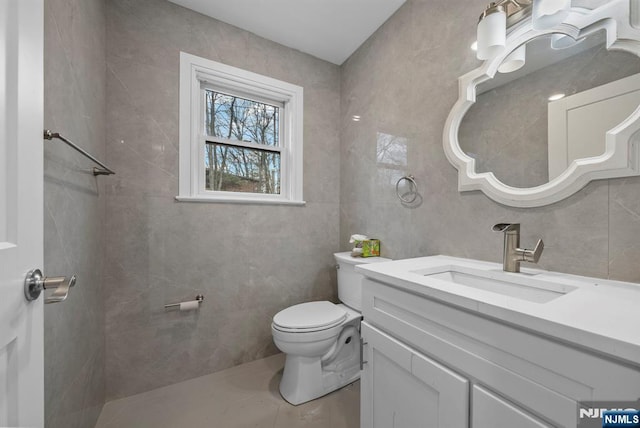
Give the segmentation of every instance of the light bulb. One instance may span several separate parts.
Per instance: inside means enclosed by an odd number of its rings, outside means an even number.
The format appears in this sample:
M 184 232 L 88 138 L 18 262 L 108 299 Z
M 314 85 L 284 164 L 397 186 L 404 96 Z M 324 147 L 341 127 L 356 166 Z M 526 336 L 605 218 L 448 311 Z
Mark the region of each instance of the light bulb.
M 508 73 L 516 71 L 521 68 L 525 65 L 526 53 L 526 45 L 523 44 L 509 54 L 498 68 L 499 73 Z
M 477 58 L 483 60 L 488 59 L 503 51 L 506 41 L 506 14 L 503 7 L 494 7 L 484 12 L 484 16 L 479 22 L 477 28 L 477 39 L 478 43 Z
M 571 5 L 571 0 L 533 0 L 532 19 L 533 28 L 537 30 L 542 30 L 554 27 L 564 21 L 564 19 L 568 16 Z

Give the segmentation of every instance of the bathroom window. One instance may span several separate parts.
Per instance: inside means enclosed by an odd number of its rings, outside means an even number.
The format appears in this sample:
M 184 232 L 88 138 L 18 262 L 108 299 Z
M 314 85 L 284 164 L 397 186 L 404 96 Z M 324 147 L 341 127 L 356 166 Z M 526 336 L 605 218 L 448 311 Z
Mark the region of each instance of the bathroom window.
M 184 201 L 283 204 L 304 204 L 302 197 L 302 119 L 303 89 L 298 86 L 181 52 L 180 98 L 180 190 L 177 200 Z

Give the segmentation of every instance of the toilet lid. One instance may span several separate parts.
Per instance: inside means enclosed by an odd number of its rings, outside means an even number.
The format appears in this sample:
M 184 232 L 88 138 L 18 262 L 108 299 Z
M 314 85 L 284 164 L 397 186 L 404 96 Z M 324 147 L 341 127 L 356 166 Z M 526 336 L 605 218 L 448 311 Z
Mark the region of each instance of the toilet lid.
M 276 314 L 273 319 L 273 323 L 277 326 L 289 329 L 308 330 L 312 329 L 317 330 L 323 328 L 329 328 L 339 324 L 344 320 L 347 314 L 345 310 L 334 304 L 328 301 L 319 301 L 304 303 L 292 306 L 281 311 Z

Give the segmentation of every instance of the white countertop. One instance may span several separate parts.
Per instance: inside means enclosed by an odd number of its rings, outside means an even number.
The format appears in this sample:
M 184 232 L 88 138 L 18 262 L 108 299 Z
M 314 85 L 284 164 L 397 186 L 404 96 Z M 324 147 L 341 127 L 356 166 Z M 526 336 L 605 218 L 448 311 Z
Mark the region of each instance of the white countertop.
M 640 284 L 621 282 L 525 268 L 519 273 L 502 272 L 502 264 L 439 255 L 356 266 L 357 271 L 370 278 L 416 294 L 434 299 L 522 327 L 535 332 L 585 347 L 640 365 Z M 544 281 L 573 290 L 545 303 L 539 303 L 429 277 L 427 273 L 447 270 L 451 267 L 466 268 L 484 272 L 488 276 L 494 276 L 502 280 L 511 279 L 524 285 L 528 281 Z

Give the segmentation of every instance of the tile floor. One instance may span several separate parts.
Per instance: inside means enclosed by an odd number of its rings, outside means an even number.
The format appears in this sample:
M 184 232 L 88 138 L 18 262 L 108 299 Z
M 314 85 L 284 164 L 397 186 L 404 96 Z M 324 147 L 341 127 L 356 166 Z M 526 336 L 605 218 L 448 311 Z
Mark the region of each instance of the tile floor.
M 144 393 L 110 402 L 105 405 L 96 426 L 98 428 L 260 428 L 359 428 L 359 406 L 360 386 L 357 382 L 319 399 L 295 407 L 283 400 L 279 394 L 278 387 L 284 364 L 283 353 L 274 356 Z

